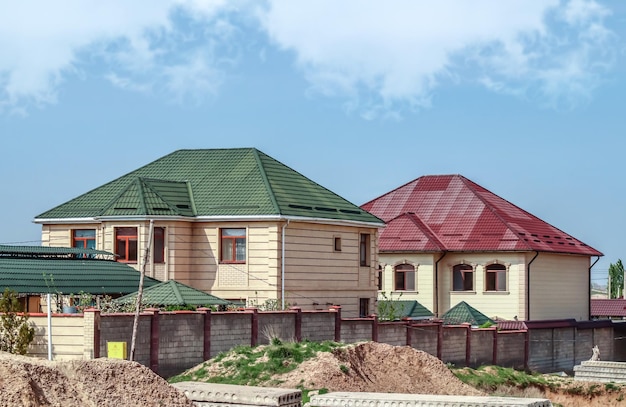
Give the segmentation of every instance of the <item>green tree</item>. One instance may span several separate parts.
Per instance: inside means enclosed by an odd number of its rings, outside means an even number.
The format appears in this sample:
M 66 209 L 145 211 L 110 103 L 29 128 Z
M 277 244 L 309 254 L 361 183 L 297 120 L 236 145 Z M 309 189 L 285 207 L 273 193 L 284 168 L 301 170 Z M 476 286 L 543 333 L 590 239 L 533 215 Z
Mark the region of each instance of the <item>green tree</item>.
M 21 355 L 25 354 L 29 345 L 33 341 L 35 331 L 33 327 L 29 325 L 28 321 L 29 317 L 26 313 L 22 313 L 22 308 L 15 292 L 6 287 L 4 292 L 0 298 L 0 350 L 7 352 Z
M 624 285 L 624 267 L 620 258 L 615 264 L 611 263 L 609 267 L 609 288 L 610 286 L 609 298 L 618 298 L 622 297 L 623 293 Z

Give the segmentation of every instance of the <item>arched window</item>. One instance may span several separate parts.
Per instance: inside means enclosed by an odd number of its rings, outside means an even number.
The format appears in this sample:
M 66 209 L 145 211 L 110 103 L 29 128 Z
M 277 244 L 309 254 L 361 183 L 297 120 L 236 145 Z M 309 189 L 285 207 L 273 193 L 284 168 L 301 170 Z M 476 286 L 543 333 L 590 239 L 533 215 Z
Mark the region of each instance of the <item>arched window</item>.
M 506 271 L 506 267 L 501 264 L 491 264 L 486 267 L 486 277 L 485 275 L 486 288 L 485 286 L 486 291 L 507 291 Z
M 466 264 L 458 264 L 453 267 L 453 291 L 474 291 L 474 277 L 473 266 Z
M 413 265 L 407 264 L 400 264 L 395 267 L 394 280 L 394 290 L 399 291 L 415 291 L 415 269 Z

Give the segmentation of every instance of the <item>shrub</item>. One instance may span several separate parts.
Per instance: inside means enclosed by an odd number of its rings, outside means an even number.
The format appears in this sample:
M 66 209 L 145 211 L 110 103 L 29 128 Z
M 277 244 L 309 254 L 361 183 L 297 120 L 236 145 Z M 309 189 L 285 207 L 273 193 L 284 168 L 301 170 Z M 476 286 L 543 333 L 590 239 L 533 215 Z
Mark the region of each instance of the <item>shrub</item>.
M 6 288 L 0 300 L 0 313 L 3 313 L 0 317 L 0 350 L 7 352 L 21 355 L 25 354 L 29 345 L 33 341 L 35 331 L 33 327 L 28 324 L 29 315 L 25 314 L 17 315 L 23 311 L 15 292 Z

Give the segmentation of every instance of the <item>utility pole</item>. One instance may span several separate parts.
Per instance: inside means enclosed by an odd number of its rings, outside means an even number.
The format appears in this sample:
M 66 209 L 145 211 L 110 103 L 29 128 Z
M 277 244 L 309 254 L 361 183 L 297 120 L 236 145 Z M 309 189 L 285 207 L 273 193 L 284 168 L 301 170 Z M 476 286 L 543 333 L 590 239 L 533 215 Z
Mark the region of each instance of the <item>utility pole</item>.
M 136 302 L 135 314 L 134 318 L 132 335 L 131 342 L 131 347 L 129 360 L 134 362 L 135 350 L 136 338 L 137 334 L 140 310 L 142 299 L 144 280 L 145 270 L 146 272 L 146 266 L 150 258 L 150 251 L 153 239 L 154 221 L 153 219 L 150 219 L 149 228 L 149 234 L 141 270 L 140 275 L 139 287 Z

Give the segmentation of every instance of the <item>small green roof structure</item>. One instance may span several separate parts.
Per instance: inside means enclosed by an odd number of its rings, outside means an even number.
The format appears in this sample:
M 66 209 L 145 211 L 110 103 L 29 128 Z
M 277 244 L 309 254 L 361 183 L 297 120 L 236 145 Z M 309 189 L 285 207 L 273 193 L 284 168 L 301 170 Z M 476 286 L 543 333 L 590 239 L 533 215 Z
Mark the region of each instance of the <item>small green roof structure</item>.
M 168 280 L 144 289 L 142 296 L 142 301 L 146 304 L 158 306 L 187 305 L 199 306 L 220 305 L 227 305 L 231 304 L 229 301 L 222 299 L 173 280 Z M 138 293 L 134 292 L 114 300 L 114 302 L 122 304 L 135 304 Z
M 114 254 L 104 251 L 89 249 L 66 248 L 35 246 L 14 246 L 0 245 L 0 289 L 8 288 L 21 294 L 77 294 L 81 292 L 97 295 L 123 295 L 137 291 L 139 286 L 140 273 L 127 264 L 114 261 Z M 144 277 L 144 286 L 149 287 L 159 282 L 149 277 Z
M 231 149 L 212 149 L 178 150 L 41 214 L 34 219 L 36 223 L 57 222 L 66 219 L 88 219 L 92 220 L 123 217 L 167 216 L 182 219 L 202 218 L 208 220 L 226 216 L 268 219 L 292 218 L 319 219 L 367 224 L 377 227 L 385 225 L 383 221 L 255 148 L 235 148 Z
M 413 320 L 422 320 L 434 318 L 434 314 L 416 300 L 378 300 L 378 306 L 380 310 L 383 306 L 386 310 L 394 306 L 394 313 L 400 318 L 405 318 Z
M 474 326 L 480 326 L 486 323 L 496 324 L 495 322 L 485 315 L 468 304 L 464 301 L 461 301 L 441 316 L 444 324 L 449 325 L 455 325 L 464 323 L 468 323 Z

